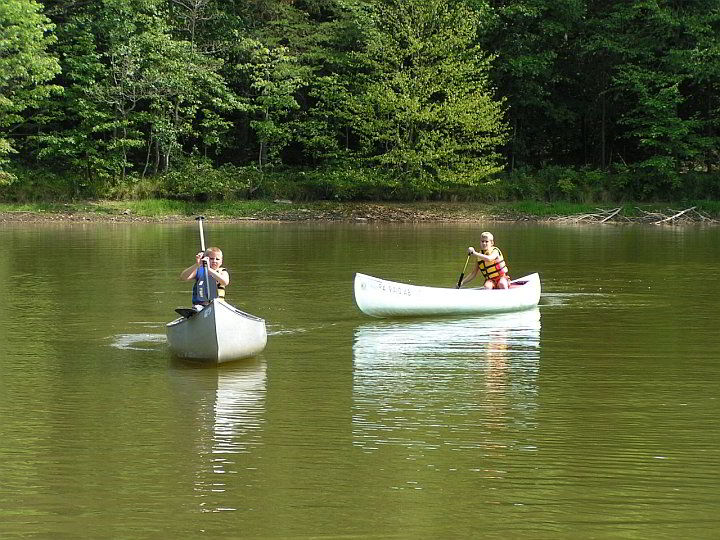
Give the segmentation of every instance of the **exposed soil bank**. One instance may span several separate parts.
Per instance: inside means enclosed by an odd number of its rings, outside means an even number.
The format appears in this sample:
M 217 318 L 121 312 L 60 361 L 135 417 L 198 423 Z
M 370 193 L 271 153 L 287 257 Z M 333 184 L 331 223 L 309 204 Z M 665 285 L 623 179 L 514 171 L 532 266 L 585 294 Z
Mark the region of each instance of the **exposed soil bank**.
M 338 204 L 324 205 L 282 204 L 280 208 L 254 212 L 249 215 L 237 216 L 220 213 L 209 210 L 204 214 L 206 218 L 214 221 L 231 222 L 263 221 L 268 222 L 322 221 L 329 222 L 356 222 L 369 221 L 392 222 L 452 222 L 475 221 L 530 221 L 539 219 L 529 215 L 511 214 L 493 215 L 477 212 L 472 208 L 439 204 L 420 208 L 405 207 L 397 205 L 369 204 Z M 12 211 L 0 212 L 0 222 L 138 222 L 142 223 L 165 222 L 185 222 L 194 217 L 185 215 L 143 216 L 135 214 L 129 209 L 115 213 L 88 211 Z
M 682 209 L 670 209 L 650 211 L 637 209 L 638 213 L 629 217 L 624 214 L 621 208 L 605 209 L 578 214 L 547 216 L 540 216 L 504 210 L 488 205 L 461 203 L 427 203 L 406 205 L 389 203 L 292 203 L 288 201 L 276 201 L 262 210 L 250 211 L 240 215 L 208 208 L 202 211 L 206 218 L 218 222 L 293 222 L 304 221 L 327 222 L 518 222 L 518 221 L 604 224 L 615 223 L 645 223 L 671 225 L 694 224 L 720 224 L 717 219 L 697 211 L 693 207 Z M 116 204 L 116 208 L 100 207 L 96 211 L 91 208 L 44 211 L 0 211 L 0 222 L 57 222 L 61 223 L 118 222 L 141 223 L 186 222 L 195 216 L 189 215 L 172 214 L 157 216 L 140 215 L 128 207 L 123 209 Z

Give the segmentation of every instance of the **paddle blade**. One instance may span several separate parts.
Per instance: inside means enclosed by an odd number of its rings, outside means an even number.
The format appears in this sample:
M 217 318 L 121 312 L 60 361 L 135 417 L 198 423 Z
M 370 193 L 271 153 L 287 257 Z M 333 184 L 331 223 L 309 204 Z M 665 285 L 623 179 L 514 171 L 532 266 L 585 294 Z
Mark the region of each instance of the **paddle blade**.
M 211 277 L 207 280 L 208 288 L 208 297 L 209 301 L 210 301 L 218 297 L 217 288 L 217 282 Z
M 459 278 L 457 284 L 456 288 L 458 289 L 461 288 L 462 281 L 464 276 L 464 272 L 462 273 L 461 273 Z
M 202 268 L 203 272 L 199 274 L 197 284 L 197 301 L 202 303 L 211 301 L 217 297 L 217 282 L 209 275 L 207 262 L 204 262 Z

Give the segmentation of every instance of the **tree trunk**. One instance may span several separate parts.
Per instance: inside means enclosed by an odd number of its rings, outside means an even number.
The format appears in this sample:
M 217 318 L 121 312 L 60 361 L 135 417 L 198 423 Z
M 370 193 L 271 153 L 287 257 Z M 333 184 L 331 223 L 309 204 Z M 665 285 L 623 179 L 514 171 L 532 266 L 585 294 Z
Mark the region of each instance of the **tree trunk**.
M 160 167 L 161 156 L 160 149 L 160 145 L 159 140 L 156 139 L 154 143 L 155 154 L 155 158 L 153 168 L 153 175 L 157 175 L 159 171 Z
M 604 91 L 601 96 L 601 168 L 605 169 L 606 165 L 606 99 Z

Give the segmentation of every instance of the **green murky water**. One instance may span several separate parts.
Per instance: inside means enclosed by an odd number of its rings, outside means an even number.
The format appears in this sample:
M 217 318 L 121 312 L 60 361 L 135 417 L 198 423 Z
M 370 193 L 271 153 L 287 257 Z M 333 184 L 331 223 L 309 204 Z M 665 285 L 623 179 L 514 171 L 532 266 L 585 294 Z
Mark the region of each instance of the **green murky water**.
M 0 537 L 244 538 L 271 537 L 712 538 L 720 528 L 720 381 L 717 312 L 720 301 L 720 229 L 631 226 L 562 227 L 533 224 L 454 225 L 293 224 L 205 224 L 207 243 L 222 247 L 231 275 L 229 302 L 268 321 L 268 346 L 258 358 L 205 369 L 170 359 L 163 327 L 189 299 L 189 287 L 176 277 L 191 262 L 199 243 L 195 225 L 5 225 L 0 230 L 5 256 L 0 265 L 5 300 L 0 315 Z M 462 268 L 466 250 L 485 228 L 493 231 L 515 277 L 538 270 L 544 286 L 539 309 L 505 316 L 455 319 L 379 320 L 363 316 L 353 304 L 352 279 L 355 271 L 416 284 L 453 286 Z

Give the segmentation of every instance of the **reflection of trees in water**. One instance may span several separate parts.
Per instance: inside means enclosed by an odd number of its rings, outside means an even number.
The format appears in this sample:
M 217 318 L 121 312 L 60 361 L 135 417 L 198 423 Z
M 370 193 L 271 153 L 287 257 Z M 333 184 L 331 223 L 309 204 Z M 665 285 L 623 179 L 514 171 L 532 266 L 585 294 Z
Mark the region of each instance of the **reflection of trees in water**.
M 529 423 L 536 403 L 536 382 L 539 358 L 540 312 L 536 309 L 523 312 L 475 318 L 411 322 L 379 323 L 360 326 L 355 331 L 353 385 L 353 430 L 356 444 L 365 448 L 375 448 L 384 444 L 418 445 L 432 447 L 446 444 L 492 446 L 499 443 L 488 436 L 488 431 L 501 429 L 512 423 Z

